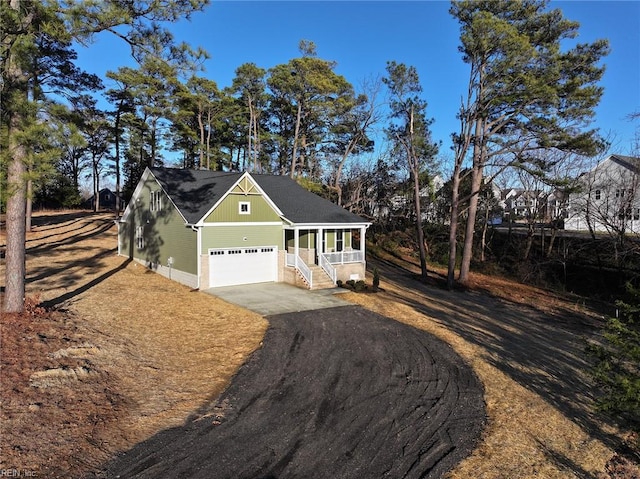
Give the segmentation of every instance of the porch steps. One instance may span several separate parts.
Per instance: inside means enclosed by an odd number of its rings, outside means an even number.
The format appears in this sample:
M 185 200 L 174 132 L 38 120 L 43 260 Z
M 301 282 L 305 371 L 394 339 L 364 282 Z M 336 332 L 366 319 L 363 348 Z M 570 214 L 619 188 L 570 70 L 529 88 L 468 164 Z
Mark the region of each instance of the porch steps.
M 320 266 L 316 265 L 308 265 L 312 272 L 313 284 L 312 290 L 324 289 L 328 289 L 333 288 L 336 286 L 331 279 Z

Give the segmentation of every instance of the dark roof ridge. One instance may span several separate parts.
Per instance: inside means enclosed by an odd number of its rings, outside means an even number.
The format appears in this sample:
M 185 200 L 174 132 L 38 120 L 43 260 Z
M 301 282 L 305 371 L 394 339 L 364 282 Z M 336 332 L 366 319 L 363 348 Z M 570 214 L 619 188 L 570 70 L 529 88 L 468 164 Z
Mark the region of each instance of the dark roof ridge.
M 631 170 L 633 170 L 636 172 L 640 172 L 640 158 L 638 157 L 627 156 L 625 155 L 613 154 L 609 157 L 616 160 L 624 166 Z

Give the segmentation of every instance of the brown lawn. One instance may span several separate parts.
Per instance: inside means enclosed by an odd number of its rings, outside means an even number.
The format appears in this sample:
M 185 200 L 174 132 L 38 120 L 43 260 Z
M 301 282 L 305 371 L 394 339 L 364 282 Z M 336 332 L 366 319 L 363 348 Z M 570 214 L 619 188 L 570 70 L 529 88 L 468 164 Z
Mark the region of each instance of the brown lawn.
M 44 477 L 80 477 L 120 452 L 162 430 L 182 423 L 223 390 L 246 357 L 259 346 L 268 323 L 263 317 L 170 281 L 116 255 L 116 228 L 110 215 L 73 212 L 37 215 L 28 238 L 27 288 L 31 306 L 23 316 L 2 316 L 0 366 L 0 470 L 11 469 Z M 592 413 L 588 379 L 584 374 L 579 330 L 593 334 L 601 319 L 582 310 L 577 301 L 513 283 L 475 275 L 471 292 L 448 293 L 435 286 L 420 285 L 408 275 L 416 270 L 412 264 L 391 265 L 381 262 L 383 291 L 376 294 L 347 293 L 343 297 L 395 319 L 429 331 L 451 345 L 473 367 L 484 384 L 489 423 L 479 448 L 449 475 L 453 478 L 599 478 L 620 434 Z M 4 284 L 4 264 L 0 265 L 0 284 Z M 6 240 L 0 236 L 0 250 Z

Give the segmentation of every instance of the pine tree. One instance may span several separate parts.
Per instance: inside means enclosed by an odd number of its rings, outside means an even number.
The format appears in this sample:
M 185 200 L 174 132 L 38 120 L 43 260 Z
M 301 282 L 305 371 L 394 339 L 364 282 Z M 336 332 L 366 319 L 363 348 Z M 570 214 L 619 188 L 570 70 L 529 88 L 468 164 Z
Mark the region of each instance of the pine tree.
M 640 440 L 640 289 L 627 284 L 628 299 L 617 303 L 617 316 L 608 319 L 604 332 L 604 343 L 600 345 L 594 344 L 587 348 L 595 359 L 593 374 L 597 382 L 601 386 L 603 393 L 598 402 L 598 407 L 619 419 L 622 424 L 636 433 L 638 442 Z M 636 445 L 640 453 L 640 442 Z
M 5 312 L 21 312 L 24 308 L 25 282 L 25 262 L 27 175 L 28 150 L 25 145 L 26 134 L 37 118 L 29 97 L 33 59 L 42 57 L 38 44 L 45 35 L 54 41 L 68 44 L 73 41 L 87 43 L 96 33 L 107 31 L 124 39 L 131 46 L 134 57 L 142 58 L 144 53 L 157 51 L 157 45 L 163 45 L 163 54 L 178 56 L 187 51 L 186 47 L 174 46 L 169 32 L 159 26 L 158 22 L 173 22 L 183 18 L 189 18 L 192 12 L 200 10 L 207 4 L 207 0 L 170 0 L 162 2 L 105 0 L 100 2 L 62 2 L 54 0 L 12 0 L 0 2 L 0 23 L 2 27 L 2 35 L 0 43 L 1 101 L 3 142 L 10 157 L 6 159 L 8 194 L 6 211 L 7 243 L 5 294 L 3 308 Z
M 402 158 L 410 174 L 410 179 L 413 187 L 414 209 L 417 239 L 420 257 L 421 271 L 421 277 L 424 281 L 427 277 L 426 250 L 422 223 L 421 200 L 420 192 L 425 183 L 420 181 L 435 168 L 434 159 L 438 151 L 438 145 L 432 142 L 429 127 L 433 121 L 425 116 L 427 104 L 419 95 L 422 91 L 417 71 L 414 67 L 390 61 L 387 65 L 387 76 L 383 80 L 389 89 L 391 95 L 390 106 L 392 123 L 387 130 L 387 134 L 394 146 L 394 152 L 398 158 Z
M 490 158 L 505 157 L 521 163 L 528 161 L 530 151 L 555 149 L 593 155 L 602 145 L 595 130 L 584 130 L 584 126 L 592 117 L 604 90 L 597 85 L 605 69 L 598 63 L 608 52 L 608 43 L 603 39 L 590 44 L 579 44 L 563 52 L 562 41 L 576 37 L 579 25 L 564 18 L 560 10 L 545 11 L 548 2 L 544 0 L 525 0 L 516 2 L 508 0 L 465 0 L 453 2 L 450 12 L 459 21 L 461 28 L 461 51 L 464 60 L 470 67 L 468 90 L 460 109 L 460 133 L 454 135 L 455 158 L 451 215 L 449 285 L 453 285 L 456 251 L 455 244 L 458 209 L 459 175 L 467 156 L 471 154 L 472 190 L 469 204 L 459 282 L 467 281 L 470 267 L 479 191 L 483 180 L 484 168 Z

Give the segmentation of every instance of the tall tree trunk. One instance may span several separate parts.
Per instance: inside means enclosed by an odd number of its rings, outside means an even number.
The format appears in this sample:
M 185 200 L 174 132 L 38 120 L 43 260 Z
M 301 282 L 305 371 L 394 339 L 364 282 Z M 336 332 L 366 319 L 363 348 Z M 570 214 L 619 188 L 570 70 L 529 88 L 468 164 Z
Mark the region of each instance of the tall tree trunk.
M 533 245 L 534 233 L 535 235 L 534 227 L 532 223 L 528 223 L 527 231 L 527 235 L 525 244 L 525 248 L 523 252 L 522 259 L 524 260 L 528 260 L 530 255 L 531 249 Z
M 100 157 L 96 157 L 95 154 L 92 157 L 93 184 L 94 194 L 94 212 L 98 212 L 100 209 L 100 198 L 99 193 L 100 189 L 99 184 L 99 165 Z
M 201 106 L 199 106 L 198 111 L 197 118 L 200 136 L 199 155 L 199 169 L 202 169 L 204 167 L 205 139 L 205 132 L 203 118 L 203 111 Z M 207 162 L 207 170 L 208 168 L 208 160 Z
M 120 213 L 121 206 L 120 201 L 121 184 L 120 169 L 120 120 L 122 104 L 122 100 L 117 109 L 115 120 L 115 136 L 114 140 L 115 144 L 115 160 L 114 158 L 115 167 L 116 183 L 115 202 L 116 218 L 118 218 Z
M 7 175 L 8 196 L 6 206 L 6 231 L 5 290 L 3 310 L 8 313 L 18 313 L 24 311 L 26 264 L 26 188 L 25 181 L 26 169 L 25 165 L 27 154 L 25 148 L 16 139 L 16 133 L 21 130 L 21 108 L 12 104 L 12 109 L 8 113 L 8 121 L 7 125 L 9 157 Z M 27 86 L 23 71 L 10 50 L 7 54 L 6 79 L 10 92 L 12 86 L 16 88 L 17 102 L 27 101 Z M 20 0 L 11 0 L 10 8 L 19 12 L 21 7 Z
M 461 161 L 456 160 L 452 180 L 452 198 L 450 216 L 449 241 L 449 256 L 447 280 L 447 285 L 449 290 L 453 290 L 455 279 L 455 272 L 457 249 L 457 233 L 459 209 L 459 195 L 460 179 Z
M 348 144 L 344 152 L 337 169 L 335 178 L 334 187 L 338 194 L 338 205 L 342 207 L 342 189 L 340 184 L 342 172 L 347 159 L 355 147 L 360 136 L 355 136 Z
M 483 170 L 483 148 L 482 135 L 484 127 L 484 123 L 481 119 L 477 119 L 475 127 L 475 136 L 472 171 L 471 182 L 471 195 L 469 201 L 468 214 L 467 218 L 460 271 L 459 280 L 463 284 L 467 282 L 469 278 L 470 267 L 473 251 L 473 241 L 479 196 L 479 192 L 482 184 Z
M 549 243 L 548 247 L 546 251 L 546 256 L 549 257 L 552 255 L 553 249 L 554 244 L 557 236 L 558 229 L 554 221 L 553 224 L 551 228 Z
M 212 114 L 210 106 L 207 111 L 207 124 L 206 147 L 206 162 L 207 170 L 211 170 L 210 157 L 210 148 L 211 134 L 212 126 L 211 128 L 212 120 Z M 214 169 L 218 170 L 217 169 L 217 165 L 214 165 Z
M 26 194 L 25 217 L 25 232 L 31 232 L 32 222 L 32 215 L 33 193 L 33 181 L 29 178 L 26 182 Z
M 480 262 L 484 263 L 486 259 L 486 239 L 488 227 L 490 212 L 489 208 L 485 207 L 484 217 L 484 221 L 482 230 L 481 241 L 481 257 Z
M 302 106 L 300 102 L 298 102 L 296 121 L 294 133 L 294 139 L 293 141 L 292 156 L 290 177 L 295 179 L 295 172 L 297 160 L 297 153 L 298 139 L 300 127 L 302 112 Z
M 152 168 L 155 166 L 156 152 L 157 145 L 156 144 L 157 140 L 156 133 L 157 135 L 156 128 L 156 124 L 155 119 L 152 124 L 150 140 L 151 148 L 151 152 L 147 167 Z
M 18 313 L 24 310 L 26 265 L 25 261 L 26 257 L 25 247 L 26 243 L 26 190 L 25 177 L 26 171 L 25 164 L 26 152 L 23 146 L 16 141 L 14 132 L 19 131 L 17 114 L 14 112 L 9 120 L 9 149 L 11 156 L 9 161 L 7 181 L 9 188 L 9 194 L 6 206 L 6 224 L 7 238 L 5 281 L 4 311 L 8 313 Z
M 421 272 L 421 279 L 426 281 L 428 272 L 427 273 L 426 251 L 424 237 L 424 232 L 422 226 L 420 198 L 420 192 L 419 177 L 417 169 L 417 164 L 413 172 L 414 194 L 414 198 L 416 217 L 416 223 L 417 237 L 419 252 Z
M 252 104 L 252 100 L 249 94 L 248 97 L 249 121 L 247 135 L 247 154 L 248 152 L 249 163 L 255 171 L 255 160 L 252 148 L 252 138 L 254 126 L 254 116 Z

